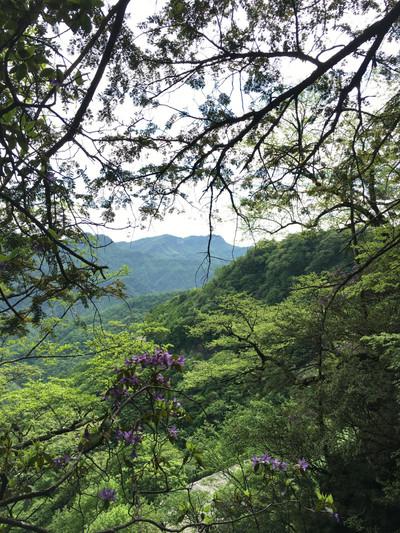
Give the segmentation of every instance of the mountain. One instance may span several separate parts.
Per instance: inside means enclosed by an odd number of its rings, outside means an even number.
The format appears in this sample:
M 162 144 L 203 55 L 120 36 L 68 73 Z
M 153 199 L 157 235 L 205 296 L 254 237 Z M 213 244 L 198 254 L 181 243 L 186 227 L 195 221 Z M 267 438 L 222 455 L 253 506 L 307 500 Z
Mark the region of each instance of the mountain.
M 192 236 L 185 238 L 181 238 L 170 235 L 165 235 L 141 239 L 130 242 L 114 242 L 109 238 L 99 234 L 95 241 L 97 259 L 99 263 L 107 265 L 111 272 L 116 272 L 125 266 L 129 271 L 120 276 L 126 286 L 127 296 L 133 296 L 149 293 L 156 293 L 183 290 L 202 285 L 214 272 L 216 268 L 226 264 L 246 252 L 248 248 L 229 245 L 221 236 L 213 236 L 211 243 L 211 260 L 209 273 L 207 256 L 208 236 Z
M 194 341 L 188 335 L 188 328 L 195 324 L 199 310 L 206 312 L 212 309 L 219 296 L 229 293 L 246 293 L 269 305 L 279 303 L 287 297 L 294 282 L 301 275 L 339 269 L 349 269 L 353 263 L 353 258 L 347 247 L 349 236 L 345 233 L 338 234 L 334 231 L 306 231 L 290 235 L 280 241 L 261 241 L 255 246 L 248 249 L 247 253 L 218 270 L 213 278 L 202 288 L 189 290 L 176 295 L 171 300 L 163 302 L 152 309 L 149 314 L 150 320 L 159 321 L 171 331 L 168 341 L 172 343 L 176 349 L 190 351 Z

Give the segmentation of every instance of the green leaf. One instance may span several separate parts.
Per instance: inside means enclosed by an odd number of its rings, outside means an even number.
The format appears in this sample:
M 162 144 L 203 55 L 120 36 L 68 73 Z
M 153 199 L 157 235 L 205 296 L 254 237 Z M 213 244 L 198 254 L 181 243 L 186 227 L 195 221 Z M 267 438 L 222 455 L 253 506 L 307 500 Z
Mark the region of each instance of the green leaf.
M 54 69 L 50 67 L 46 67 L 48 68 L 44 68 L 41 73 L 43 77 L 44 77 L 50 80 L 51 79 L 55 79 L 57 74 L 55 69 Z
M 334 500 L 332 494 L 328 494 L 330 495 L 327 495 L 325 499 L 326 503 L 330 506 L 333 506 L 334 504 Z
M 27 66 L 25 63 L 21 63 L 17 65 L 16 65 L 13 70 L 16 78 L 19 81 L 23 80 L 27 75 L 28 71 Z
M 84 82 L 81 71 L 78 70 L 76 76 L 75 75 L 75 80 L 78 86 L 84 85 L 83 84 Z
M 204 524 L 206 525 L 210 525 L 212 524 L 214 520 L 212 516 L 210 515 L 206 515 L 203 520 Z

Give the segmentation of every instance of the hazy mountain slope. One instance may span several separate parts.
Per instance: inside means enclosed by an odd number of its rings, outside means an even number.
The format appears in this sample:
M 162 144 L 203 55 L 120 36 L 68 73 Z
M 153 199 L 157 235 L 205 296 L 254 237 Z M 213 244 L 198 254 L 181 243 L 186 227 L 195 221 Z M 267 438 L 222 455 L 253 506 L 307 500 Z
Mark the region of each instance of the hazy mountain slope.
M 156 237 L 146 238 L 130 242 L 114 242 L 103 236 L 98 236 L 97 243 L 102 246 L 97 249 L 98 261 L 102 264 L 106 264 L 111 271 L 117 271 L 124 266 L 128 266 L 128 273 L 121 278 L 125 283 L 128 296 L 157 292 L 165 292 L 192 288 L 203 284 L 207 273 L 207 254 L 208 236 L 196 236 L 181 238 L 169 235 L 165 235 Z M 214 236 L 211 245 L 211 256 L 210 277 L 216 268 L 244 254 L 248 248 L 240 247 L 235 247 L 225 242 L 221 236 Z

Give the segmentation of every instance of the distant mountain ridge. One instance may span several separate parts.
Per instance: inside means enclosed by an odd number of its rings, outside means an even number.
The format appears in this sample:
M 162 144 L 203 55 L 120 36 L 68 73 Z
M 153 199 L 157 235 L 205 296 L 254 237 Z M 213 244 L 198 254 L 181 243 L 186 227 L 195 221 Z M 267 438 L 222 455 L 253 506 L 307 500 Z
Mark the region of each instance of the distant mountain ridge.
M 208 236 L 193 236 L 182 238 L 171 235 L 165 235 L 140 239 L 129 242 L 114 242 L 108 236 L 100 235 L 96 237 L 96 252 L 98 262 L 108 266 L 110 271 L 117 271 L 124 266 L 128 266 L 128 274 L 121 277 L 126 286 L 127 295 L 131 296 L 157 292 L 167 292 L 192 288 L 202 285 L 206 278 L 208 264 L 207 260 Z M 212 236 L 210 251 L 210 262 L 209 278 L 217 268 L 241 256 L 246 253 L 247 247 L 234 246 L 227 243 L 221 236 Z

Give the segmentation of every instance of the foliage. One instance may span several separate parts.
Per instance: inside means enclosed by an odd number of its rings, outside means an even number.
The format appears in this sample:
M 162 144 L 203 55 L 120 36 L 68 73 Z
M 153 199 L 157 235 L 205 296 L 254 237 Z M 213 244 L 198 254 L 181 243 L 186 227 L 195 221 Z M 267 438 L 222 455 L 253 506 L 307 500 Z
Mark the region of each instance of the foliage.
M 90 0 L 84 3 L 68 2 L 7 2 L 2 4 L 1 80 L 1 165 L 2 173 L 0 194 L 1 238 L 1 271 L 2 329 L 13 332 L 27 324 L 39 322 L 44 312 L 43 305 L 60 297 L 71 306 L 77 299 L 86 302 L 91 298 L 118 289 L 99 285 L 104 269 L 94 263 L 82 247 L 82 231 L 76 222 L 77 212 L 74 205 L 76 181 L 80 169 L 72 160 L 59 155 L 59 151 L 74 139 L 111 55 L 120 30 L 128 1 L 121 1 L 106 15 L 102 15 L 102 0 Z M 60 39 L 64 27 L 69 32 L 73 46 L 81 49 L 75 61 L 68 61 Z M 103 56 L 93 80 L 88 83 L 88 70 L 101 52 Z M 110 32 L 107 44 L 98 46 L 98 39 Z M 64 116 L 59 114 L 60 105 L 65 112 Z M 76 109 L 71 116 L 71 107 Z
M 215 308 L 215 301 L 227 292 L 234 294 L 244 292 L 269 304 L 279 303 L 288 295 L 291 287 L 298 276 L 311 272 L 318 273 L 336 268 L 339 272 L 348 270 L 353 262 L 351 251 L 347 247 L 347 236 L 339 235 L 332 231 L 316 233 L 310 231 L 299 234 L 290 235 L 281 241 L 262 241 L 237 260 L 219 269 L 211 280 L 203 289 L 184 292 L 176 296 L 170 301 L 155 307 L 149 314 L 149 320 L 157 321 L 170 330 L 169 341 L 179 350 L 189 351 L 197 345 L 189 329 L 197 324 L 197 311 L 201 310 L 206 313 Z
M 399 141 L 398 44 L 400 3 L 321 1 L 166 0 L 153 15 L 136 27 L 127 22 L 129 0 L 117 0 L 109 7 L 101 0 L 33 1 L 1 1 L 0 82 L 0 331 L 5 334 L 0 349 L 0 526 L 3 530 L 60 531 L 183 531 L 341 531 L 396 533 L 400 522 L 399 325 Z M 84 306 L 103 296 L 122 296 L 122 283 L 101 262 L 113 263 L 103 237 L 98 242 L 85 231 L 92 209 L 101 208 L 103 224 L 113 223 L 118 207 L 133 207 L 139 221 L 172 211 L 194 186 L 207 206 L 211 239 L 218 198 L 226 194 L 236 215 L 252 230 L 273 233 L 297 223 L 310 230 L 279 241 L 264 242 L 221 271 L 202 289 L 190 290 L 156 306 L 142 324 L 136 322 L 150 304 L 142 301 L 132 324 L 118 307 L 109 310 L 108 323 L 90 331 L 79 318 L 57 341 L 55 330 L 77 302 Z M 187 350 L 187 373 L 181 373 L 186 358 L 168 350 Z M 158 271 L 147 256 L 144 265 L 149 274 Z M 172 237 L 163 254 L 174 255 Z M 180 260 L 176 270 L 183 279 L 185 265 Z M 208 260 L 213 256 L 212 240 L 208 240 Z
M 242 295 L 230 295 L 221 300 L 215 311 L 199 315 L 195 330 L 198 335 L 203 333 L 206 341 L 215 351 L 208 360 L 193 364 L 185 382 L 187 391 L 209 398 L 206 409 L 214 420 L 216 434 L 210 433 L 203 445 L 215 449 L 220 464 L 234 464 L 241 454 L 260 453 L 268 442 L 268 452 L 290 458 L 307 457 L 319 481 L 321 493 L 331 493 L 339 515 L 351 531 L 396 531 L 399 508 L 387 494 L 396 490 L 399 425 L 395 421 L 398 408 L 398 278 L 397 274 L 398 250 L 392 250 L 333 298 L 328 276 L 310 275 L 300 279 L 289 297 L 278 305 L 267 307 L 262 313 L 263 304 Z M 235 397 L 236 407 L 217 403 L 213 390 L 220 391 L 223 385 L 226 402 L 237 388 L 242 392 Z M 360 256 L 383 246 L 379 229 L 375 238 L 365 243 Z M 256 362 L 258 351 L 267 356 L 261 369 Z M 214 364 L 219 373 L 213 374 Z M 216 409 L 209 406 L 212 401 Z
M 101 208 L 105 225 L 113 221 L 117 207 L 131 206 L 137 198 L 138 219 L 171 211 L 177 198 L 187 199 L 189 185 L 201 185 L 208 200 L 211 233 L 216 201 L 225 192 L 238 216 L 251 225 L 264 226 L 274 232 L 269 223 L 314 225 L 328 216 L 340 227 L 350 227 L 354 240 L 363 228 L 397 220 L 398 112 L 397 56 L 391 51 L 398 38 L 399 4 L 373 2 L 289 3 L 284 0 L 244 2 L 215 0 L 211 2 L 169 0 L 137 28 L 127 24 L 129 0 L 118 0 L 108 9 L 102 0 L 55 2 L 2 2 L 2 14 L 0 127 L 1 131 L 0 237 L 2 328 L 9 333 L 40 321 L 50 300 L 61 297 L 70 305 L 79 300 L 85 303 L 105 292 L 121 292 L 121 285 L 101 284 L 106 266 L 96 261 L 95 245 L 83 231 L 82 223 L 90 220 L 90 208 Z M 196 104 L 186 95 L 189 90 L 199 95 Z M 141 31 L 143 39 L 135 39 L 136 31 Z M 348 20 L 355 20 L 354 30 Z
M 3 365 L 1 416 L 3 489 L 2 502 L 15 502 L 12 520 L 27 521 L 45 531 L 56 531 L 62 521 L 67 522 L 71 531 L 88 528 L 98 532 L 118 525 L 152 531 L 162 529 L 164 521 L 176 528 L 191 524 L 241 532 L 244 524 L 251 531 L 264 530 L 285 531 L 290 526 L 296 531 L 316 530 L 329 532 L 345 526 L 349 531 L 396 531 L 399 512 L 396 497 L 399 481 L 397 473 L 400 426 L 396 423 L 398 407 L 399 335 L 398 250 L 393 248 L 359 272 L 357 266 L 346 273 L 350 280 L 338 292 L 337 271 L 307 274 L 296 278 L 289 296 L 272 305 L 245 293 L 224 290 L 214 281 L 192 293 L 195 297 L 213 300 L 208 310 L 197 309 L 187 342 L 193 342 L 187 371 L 172 385 L 172 369 L 180 370 L 184 359 L 171 355 L 144 336 L 161 336 L 170 343 L 170 331 L 152 322 L 130 325 L 111 323 L 112 330 L 99 330 L 78 346 L 85 355 L 66 377 L 47 377 L 46 369 L 22 361 L 15 367 Z M 356 266 L 381 249 L 387 241 L 384 228 L 377 228 L 357 249 Z M 51 340 L 41 350 L 77 350 L 73 344 L 51 348 Z M 22 339 L 12 341 L 17 353 Z M 30 380 L 31 368 L 38 373 Z

